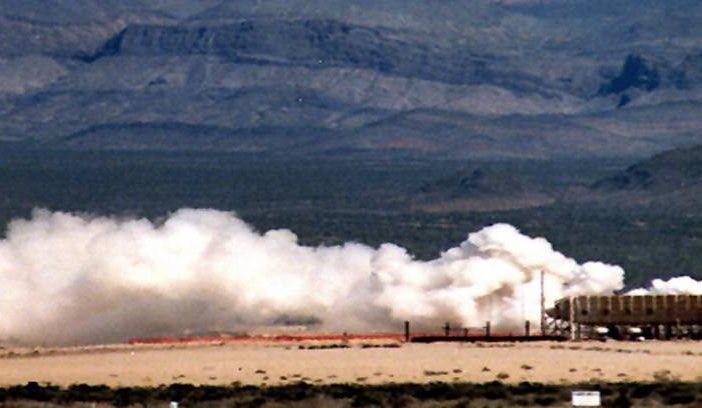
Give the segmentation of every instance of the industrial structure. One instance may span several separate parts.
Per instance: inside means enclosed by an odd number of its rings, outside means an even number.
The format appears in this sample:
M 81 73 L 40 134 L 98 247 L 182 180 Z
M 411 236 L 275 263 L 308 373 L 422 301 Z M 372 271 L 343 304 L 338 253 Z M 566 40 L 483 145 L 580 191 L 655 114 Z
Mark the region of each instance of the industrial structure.
M 579 296 L 559 299 L 552 308 L 545 311 L 547 320 L 545 330 L 547 334 L 568 336 L 572 339 L 606 337 L 621 339 L 643 339 L 702 338 L 702 295 L 612 295 L 608 296 Z
M 536 333 L 531 332 L 530 321 L 525 321 L 524 333 L 491 333 L 491 324 L 488 320 L 484 327 L 468 329 L 452 329 L 448 322 L 443 328 L 444 334 L 432 334 L 410 335 L 409 322 L 405 322 L 405 341 L 420 342 L 451 341 L 469 342 L 482 341 L 523 341 L 601 339 L 609 338 L 624 340 L 661 339 L 702 339 L 702 295 L 677 294 L 679 295 L 608 295 L 567 297 L 556 301 L 552 308 L 546 310 L 543 294 L 541 299 L 542 313 L 541 330 Z

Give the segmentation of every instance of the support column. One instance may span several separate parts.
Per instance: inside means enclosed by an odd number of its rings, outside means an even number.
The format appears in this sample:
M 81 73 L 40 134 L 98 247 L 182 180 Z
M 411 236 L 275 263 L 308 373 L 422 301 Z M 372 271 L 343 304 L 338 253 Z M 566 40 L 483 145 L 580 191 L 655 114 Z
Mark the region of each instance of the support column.
M 574 300 L 575 298 L 571 296 L 569 299 L 569 323 L 570 337 L 571 341 L 575 341 L 575 304 Z
M 541 318 L 540 325 L 541 335 L 546 335 L 547 323 L 546 319 L 547 319 L 545 307 L 545 303 L 544 280 L 544 272 L 545 271 L 541 270 L 540 277 L 540 314 L 541 312 L 540 320 Z

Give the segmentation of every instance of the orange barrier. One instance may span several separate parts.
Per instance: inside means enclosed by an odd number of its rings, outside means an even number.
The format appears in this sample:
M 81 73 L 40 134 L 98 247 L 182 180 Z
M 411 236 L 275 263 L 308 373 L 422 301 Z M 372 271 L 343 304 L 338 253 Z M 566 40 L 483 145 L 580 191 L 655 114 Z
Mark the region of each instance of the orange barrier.
M 401 333 L 318 333 L 316 334 L 296 334 L 256 335 L 230 336 L 231 335 L 213 336 L 158 337 L 144 338 L 132 338 L 128 340 L 128 344 L 133 345 L 185 344 L 196 343 L 220 343 L 253 342 L 271 343 L 282 342 L 331 341 L 369 341 L 376 340 L 399 341 L 405 341 L 405 335 Z M 525 337 L 522 333 L 516 334 L 505 332 L 494 332 L 488 338 L 483 331 L 472 331 L 463 336 L 453 334 L 448 336 L 434 332 L 412 333 L 410 338 L 431 338 L 435 341 L 440 341 L 444 338 L 454 341 L 462 337 L 476 340 L 493 338 L 500 341 L 518 340 L 517 338 Z M 538 332 L 529 337 L 541 337 Z
M 317 341 L 341 341 L 364 340 L 387 340 L 402 341 L 405 335 L 398 333 L 371 333 L 365 334 L 349 333 L 347 334 L 320 334 L 298 335 L 272 335 L 268 336 L 264 335 L 248 336 L 203 336 L 181 337 L 163 337 L 141 338 L 133 338 L 128 340 L 128 344 L 133 345 L 175 344 L 237 342 L 294 342 Z

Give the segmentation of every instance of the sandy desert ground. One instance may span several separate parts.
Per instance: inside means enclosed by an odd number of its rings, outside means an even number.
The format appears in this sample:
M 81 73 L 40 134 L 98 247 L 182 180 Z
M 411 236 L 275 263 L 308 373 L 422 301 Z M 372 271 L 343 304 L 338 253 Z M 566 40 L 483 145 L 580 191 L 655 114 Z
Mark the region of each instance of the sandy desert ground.
M 172 383 L 277 385 L 301 381 L 312 383 L 370 383 L 450 381 L 485 382 L 500 379 L 506 382 L 574 383 L 594 379 L 604 381 L 653 381 L 665 378 L 698 382 L 702 376 L 702 342 L 679 341 L 635 343 L 618 342 L 538 343 L 463 343 L 403 344 L 399 347 L 364 347 L 360 344 L 351 344 L 349 348 L 323 349 L 295 344 L 195 344 L 175 346 L 99 346 L 76 348 L 13 349 L 7 348 L 0 350 L 0 387 L 34 381 L 64 386 L 77 383 L 102 384 L 113 386 L 155 385 Z

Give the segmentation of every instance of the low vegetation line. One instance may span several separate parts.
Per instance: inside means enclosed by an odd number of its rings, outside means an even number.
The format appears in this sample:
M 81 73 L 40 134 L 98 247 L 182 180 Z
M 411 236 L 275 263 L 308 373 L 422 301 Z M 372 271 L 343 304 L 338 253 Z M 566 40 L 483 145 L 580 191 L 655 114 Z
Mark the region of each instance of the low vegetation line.
M 276 406 L 300 406 L 306 402 L 324 403 L 316 406 L 423 406 L 434 403 L 468 406 L 483 406 L 490 401 L 504 407 L 531 406 L 564 406 L 571 400 L 571 391 L 578 390 L 600 391 L 604 407 L 633 407 L 654 405 L 697 406 L 702 400 L 702 383 L 667 381 L 653 383 L 621 382 L 615 383 L 595 382 L 561 385 L 524 382 L 512 385 L 494 381 L 486 383 L 434 382 L 426 384 L 408 383 L 373 385 L 349 384 L 314 385 L 304 382 L 286 385 L 258 387 L 234 383 L 224 386 L 181 384 L 162 385 L 155 387 L 124 387 L 112 388 L 102 385 L 75 384 L 66 388 L 34 382 L 0 389 L 0 406 L 83 406 L 87 403 L 118 407 L 135 406 L 159 406 L 172 401 L 187 406 L 243 406 L 258 407 L 272 404 Z

